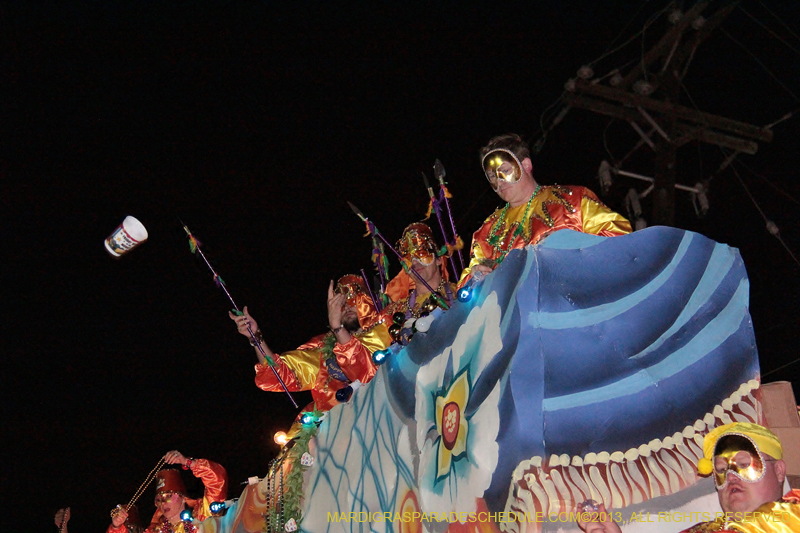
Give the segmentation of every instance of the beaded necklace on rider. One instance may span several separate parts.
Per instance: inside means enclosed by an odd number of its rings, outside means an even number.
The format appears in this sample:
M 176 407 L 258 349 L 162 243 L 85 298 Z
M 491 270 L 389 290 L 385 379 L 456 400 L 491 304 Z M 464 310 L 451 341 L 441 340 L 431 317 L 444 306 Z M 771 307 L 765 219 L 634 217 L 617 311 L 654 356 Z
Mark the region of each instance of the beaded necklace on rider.
M 406 304 L 406 319 L 413 318 L 418 319 L 425 308 L 425 303 L 431 297 L 429 296 L 420 302 L 418 307 L 417 304 L 417 291 L 414 289 Z M 436 291 L 441 297 L 442 295 L 449 306 L 453 301 L 453 295 L 449 284 L 442 277 Z
M 163 516 L 163 521 L 161 525 L 156 528 L 157 533 L 175 533 L 175 527 Z M 196 533 L 198 528 L 189 520 L 182 520 L 178 523 L 183 525 L 183 533 Z
M 504 239 L 504 234 L 501 230 L 505 223 L 505 217 L 510 205 L 509 203 L 506 204 L 492 228 L 487 239 L 487 243 L 500 255 L 494 262 L 499 265 L 508 253 L 513 242 L 523 231 L 525 220 L 527 219 L 529 211 L 534 199 L 540 191 L 542 187 L 538 183 L 527 204 L 522 218 L 514 230 L 510 239 Z M 503 245 L 504 240 L 506 244 L 504 249 Z

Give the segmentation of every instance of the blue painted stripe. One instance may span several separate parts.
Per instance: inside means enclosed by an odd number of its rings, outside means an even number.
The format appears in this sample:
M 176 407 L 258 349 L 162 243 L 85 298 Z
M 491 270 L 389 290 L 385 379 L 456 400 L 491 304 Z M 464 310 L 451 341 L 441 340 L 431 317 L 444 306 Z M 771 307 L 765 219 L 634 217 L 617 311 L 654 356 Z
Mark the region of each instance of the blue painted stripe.
M 649 283 L 636 292 L 611 303 L 596 306 L 591 308 L 559 313 L 542 312 L 538 313 L 538 322 L 534 316 L 529 315 L 527 319 L 528 326 L 556 330 L 585 327 L 609 320 L 631 309 L 648 298 L 665 284 L 675 273 L 687 252 L 694 237 L 693 233 L 686 232 L 670 264 Z
M 698 285 L 684 308 L 671 327 L 664 332 L 660 337 L 649 346 L 637 354 L 633 355 L 631 359 L 641 358 L 656 350 L 673 335 L 692 319 L 697 311 L 712 298 L 732 266 L 736 256 L 727 245 L 716 244 L 705 271 Z
M 554 411 L 573 408 L 626 396 L 638 393 L 662 380 L 672 376 L 700 360 L 738 330 L 747 313 L 747 306 L 749 290 L 749 283 L 746 279 L 741 281 L 733 297 L 725 308 L 691 341 L 664 360 L 631 376 L 609 385 L 565 396 L 543 399 L 542 406 L 544 411 Z
M 552 249 L 568 250 L 569 249 L 579 249 L 591 247 L 601 243 L 610 237 L 608 237 L 585 233 L 567 229 L 563 229 L 555 232 L 548 236 L 538 244 L 534 246 Z

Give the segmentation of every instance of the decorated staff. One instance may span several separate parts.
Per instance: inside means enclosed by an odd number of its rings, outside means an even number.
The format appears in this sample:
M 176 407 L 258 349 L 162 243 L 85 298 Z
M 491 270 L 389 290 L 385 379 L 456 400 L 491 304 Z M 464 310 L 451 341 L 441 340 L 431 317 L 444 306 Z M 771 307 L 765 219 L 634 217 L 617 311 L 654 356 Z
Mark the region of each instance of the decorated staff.
M 383 244 L 380 240 L 373 235 L 372 240 L 373 249 L 372 254 L 372 260 L 379 277 L 380 289 L 379 300 L 372 297 L 378 311 L 390 303 L 386 293 L 386 286 L 389 280 L 388 273 L 388 262 Z
M 443 240 L 447 246 L 449 256 L 450 250 L 450 241 L 445 230 L 442 220 L 440 203 L 433 191 L 424 172 L 422 172 L 422 175 L 425 187 L 428 193 L 430 200 L 428 211 L 426 214 L 425 220 L 430 218 L 431 210 L 435 213 L 439 225 Z M 460 273 L 457 266 L 453 263 L 452 267 L 455 278 L 457 279 Z
M 213 279 L 216 285 L 222 289 L 232 305 L 237 316 L 244 315 L 235 302 L 228 290 L 225 283 L 222 279 L 216 272 L 200 248 L 201 243 L 194 237 L 186 225 L 182 225 L 189 239 L 190 251 L 194 254 L 199 254 L 213 275 Z M 264 350 L 259 340 L 248 323 L 247 330 L 251 338 L 251 344 L 259 349 L 262 355 L 295 408 L 299 407 L 291 394 L 286 385 L 275 369 L 275 362 Z
M 398 258 L 406 271 L 414 275 L 417 280 L 428 289 L 432 296 L 444 310 L 448 310 L 449 306 L 445 300 L 413 269 L 409 268 L 404 260 L 402 255 L 394 248 L 378 230 L 374 224 L 353 204 L 348 201 L 348 204 L 353 212 L 365 223 L 369 234 L 381 240 L 385 247 L 392 251 Z
M 444 180 L 446 173 L 443 165 L 437 158 L 434 165 L 434 173 L 440 185 L 440 191 L 439 204 L 443 202 L 449 219 L 453 236 L 452 240 L 448 240 L 445 235 L 445 241 L 448 246 L 448 250 L 451 255 L 454 250 L 458 253 L 459 267 L 463 271 L 464 263 L 461 251 L 463 247 L 463 243 L 456 231 L 451 209 L 449 204 L 449 200 L 452 196 L 447 188 Z
M 379 313 L 384 307 L 381 301 L 376 298 L 370 286 L 369 281 L 366 274 L 362 268 L 361 271 L 361 276 L 367 288 L 368 294 L 374 305 L 376 309 Z M 382 288 L 380 295 L 382 300 L 385 296 L 385 288 Z

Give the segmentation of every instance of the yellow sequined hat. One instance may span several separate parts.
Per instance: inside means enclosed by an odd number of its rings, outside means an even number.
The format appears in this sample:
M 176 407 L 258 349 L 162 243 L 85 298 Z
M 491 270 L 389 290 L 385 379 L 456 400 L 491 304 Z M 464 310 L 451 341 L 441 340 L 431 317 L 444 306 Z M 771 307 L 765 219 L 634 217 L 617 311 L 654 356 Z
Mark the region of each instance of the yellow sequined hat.
M 712 460 L 717 442 L 722 437 L 729 434 L 743 435 L 751 439 L 761 452 L 770 456 L 775 459 L 782 459 L 782 445 L 777 436 L 765 427 L 752 423 L 738 422 L 717 427 L 705 436 L 703 446 L 704 457 L 698 461 L 698 472 L 702 475 L 712 474 L 713 468 Z

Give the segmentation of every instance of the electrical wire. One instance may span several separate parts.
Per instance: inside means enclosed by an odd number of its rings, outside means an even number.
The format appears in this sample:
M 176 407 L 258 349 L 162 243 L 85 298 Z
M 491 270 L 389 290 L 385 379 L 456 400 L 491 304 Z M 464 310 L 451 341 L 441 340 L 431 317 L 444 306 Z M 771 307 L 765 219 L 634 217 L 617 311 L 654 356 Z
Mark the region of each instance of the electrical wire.
M 735 166 L 731 166 L 732 170 L 748 196 L 766 223 L 768 231 L 778 240 L 785 249 L 795 263 L 800 267 L 800 261 L 784 241 L 774 223 L 766 215 L 744 182 Z M 770 230 L 771 226 L 775 228 L 775 231 Z
M 614 165 L 616 162 L 616 158 L 610 150 L 608 143 L 607 134 L 610 127 L 615 121 L 615 119 L 610 119 L 603 131 L 602 137 L 603 143 L 604 148 L 609 157 Z
M 718 29 L 732 41 L 743 49 L 747 54 L 751 56 L 762 69 L 777 83 L 796 101 L 800 102 L 798 98 L 791 89 L 787 86 L 765 65 L 751 51 L 722 28 Z
M 763 23 L 757 19 L 751 14 L 742 7 L 740 6 L 737 8 L 740 10 L 756 23 L 759 25 L 770 34 L 784 44 L 790 49 L 797 54 L 800 55 L 800 50 L 794 47 L 784 39 L 769 28 Z
M 736 167 L 732 164 L 729 165 L 748 196 L 764 220 L 769 233 L 773 235 L 781 244 L 786 250 L 794 262 L 800 266 L 800 262 L 781 236 L 776 225 L 766 215 L 744 182 Z M 680 81 L 681 88 L 687 96 L 697 112 L 699 110 L 694 100 L 682 81 Z M 729 154 L 720 146 L 721 153 L 728 158 Z M 780 121 L 787 119 L 785 115 Z M 708 181 L 710 182 L 714 176 L 711 176 Z M 774 232 L 771 228 L 775 228 Z M 732 158 L 730 163 L 733 163 Z
M 669 9 L 674 6 L 675 2 L 669 2 L 664 8 L 653 15 L 648 19 L 645 22 L 642 29 L 616 48 L 609 50 L 588 64 L 589 66 L 593 66 L 602 60 L 620 50 L 644 34 L 647 28 L 651 25 L 662 15 Z M 626 25 L 620 33 L 624 32 L 638 14 L 642 7 L 640 7 L 629 22 Z M 619 35 L 612 42 L 612 43 L 618 39 Z
M 682 90 L 684 92 L 694 108 L 698 113 L 700 117 L 704 117 L 700 111 L 693 97 L 689 92 L 682 79 L 679 79 L 678 81 Z M 702 154 L 698 143 L 698 155 L 700 171 L 700 177 L 704 176 L 703 167 L 703 163 Z M 704 124 L 706 127 L 710 127 L 710 125 L 704 119 Z
M 744 168 L 754 176 L 762 180 L 773 189 L 777 192 L 785 197 L 792 202 L 800 206 L 800 200 L 796 199 L 789 193 L 785 191 L 773 183 L 763 175 L 756 172 L 740 160 L 739 160 L 734 163 Z
M 763 378 L 769 375 L 785 368 L 794 364 L 798 362 L 800 362 L 800 358 L 798 358 L 777 368 L 765 373 L 761 375 L 762 380 L 764 379 Z
M 628 28 L 634 21 L 638 16 L 649 0 L 645 0 L 645 1 L 641 3 L 639 7 L 629 20 L 612 40 L 606 49 L 603 53 L 606 54 L 622 36 Z M 674 4 L 673 0 L 670 4 Z
M 595 59 L 586 65 L 593 66 L 605 58 L 617 52 L 635 40 L 640 36 L 644 36 L 646 29 L 671 8 L 674 8 L 676 2 L 670 1 L 665 6 L 647 19 L 644 24 L 642 29 L 633 35 L 623 43 L 615 48 L 609 49 L 624 33 L 638 16 L 649 0 L 642 3 L 623 28 L 611 42 L 605 52 Z M 545 108 L 539 118 L 539 126 L 542 133 L 535 143 L 533 148 L 535 153 L 539 153 L 546 142 L 549 132 L 558 124 L 554 123 L 547 127 L 545 125 L 550 119 L 546 118 L 546 114 L 560 102 L 562 101 L 564 92 L 557 100 Z M 615 71 L 626 68 L 636 61 L 633 60 L 599 78 L 600 81 L 613 75 Z M 553 112 L 552 117 L 558 116 L 559 113 Z M 642 40 L 642 46 L 644 46 L 644 37 Z M 644 52 L 642 52 L 642 62 Z
M 800 37 L 791 30 L 779 17 L 775 14 L 762 2 L 758 0 L 758 3 L 784 27 L 791 35 L 800 40 Z
M 552 124 L 550 128 L 545 128 L 544 123 L 548 120 L 544 117 L 550 110 L 555 108 L 562 100 L 564 93 L 562 92 L 557 99 L 545 108 L 542 112 L 540 116 L 540 127 L 541 131 L 545 134 L 552 128 Z M 557 113 L 554 112 L 551 116 L 557 116 Z

